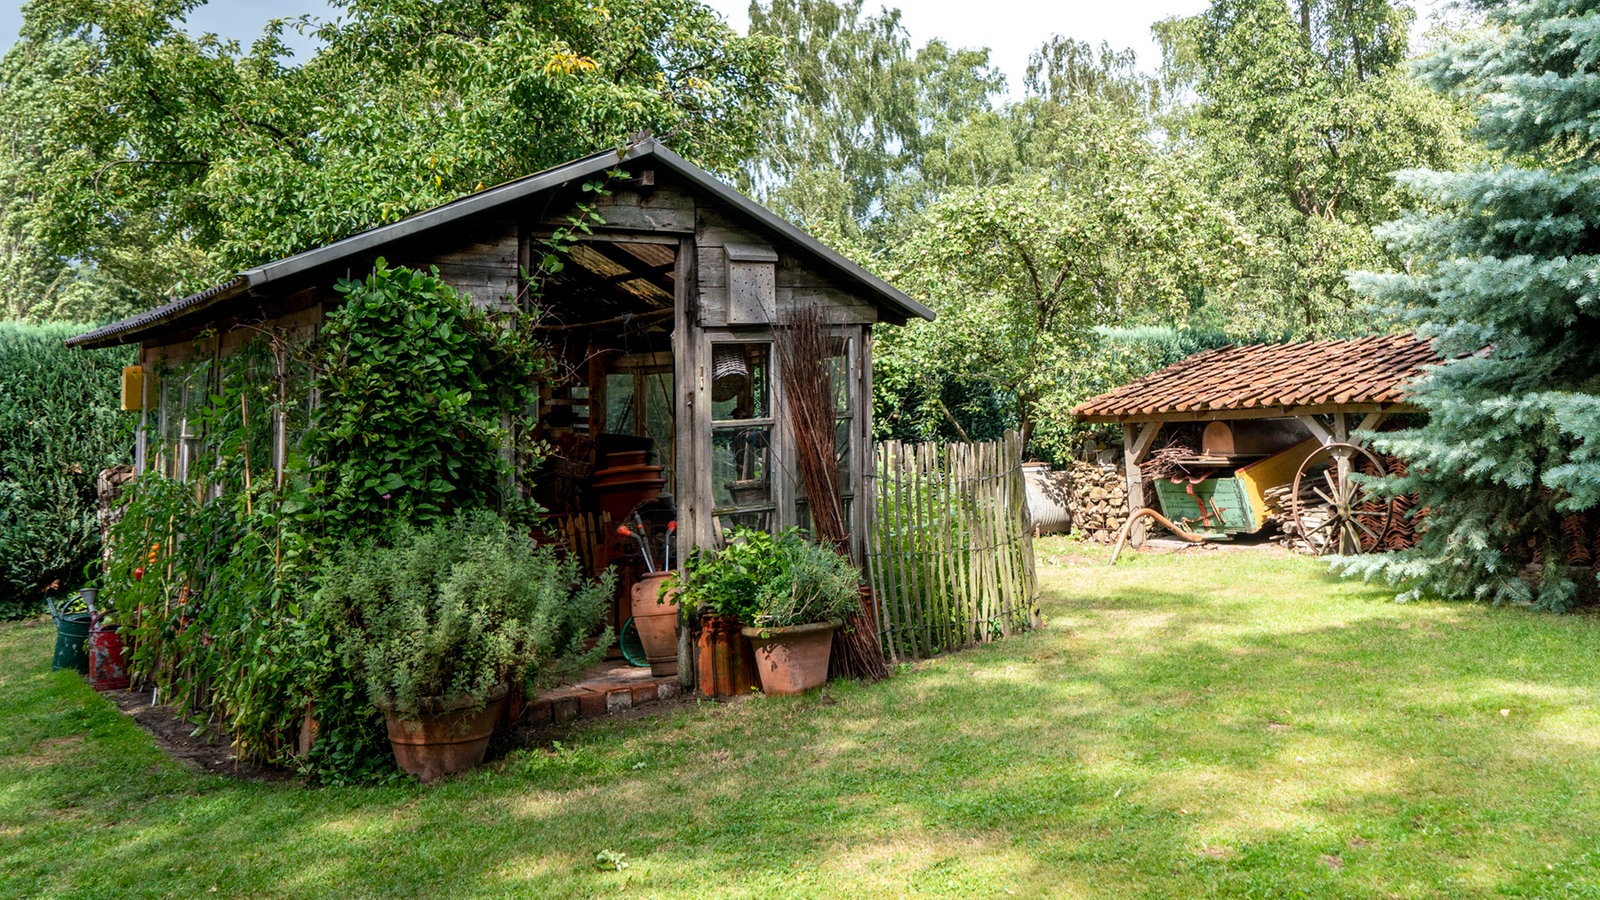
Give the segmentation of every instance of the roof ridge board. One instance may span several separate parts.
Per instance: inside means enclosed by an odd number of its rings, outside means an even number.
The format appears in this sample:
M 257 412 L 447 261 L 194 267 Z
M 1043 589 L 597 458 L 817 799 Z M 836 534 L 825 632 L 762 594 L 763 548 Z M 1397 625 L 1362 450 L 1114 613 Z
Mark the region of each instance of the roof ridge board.
M 240 274 L 259 274 L 260 280 L 252 279 L 252 286 L 262 285 L 294 275 L 320 264 L 319 257 L 327 257 L 331 261 L 381 243 L 403 239 L 438 225 L 447 224 L 466 217 L 603 170 L 609 165 L 617 165 L 650 155 L 655 139 L 651 138 L 622 149 L 608 148 L 414 213 L 394 222 L 369 228 L 333 242 L 259 265 Z M 381 234 L 381 241 L 374 240 Z

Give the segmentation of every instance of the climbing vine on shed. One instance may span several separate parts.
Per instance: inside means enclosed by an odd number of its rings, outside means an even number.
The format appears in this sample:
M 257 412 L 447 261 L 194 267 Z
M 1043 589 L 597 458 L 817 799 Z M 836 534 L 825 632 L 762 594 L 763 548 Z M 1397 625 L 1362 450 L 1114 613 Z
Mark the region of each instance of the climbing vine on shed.
M 533 511 L 514 492 L 513 462 L 536 460 L 539 448 L 525 442 L 513 447 L 519 421 L 535 400 L 538 378 L 551 367 L 547 354 L 525 332 L 500 321 L 516 313 L 490 314 L 431 272 L 391 268 L 380 258 L 365 281 L 341 280 L 335 288 L 346 298 L 325 322 L 319 356 L 318 409 L 306 450 L 317 463 L 312 477 L 321 524 L 332 533 L 365 533 L 395 517 L 425 525 L 461 509 L 498 508 L 516 517 Z

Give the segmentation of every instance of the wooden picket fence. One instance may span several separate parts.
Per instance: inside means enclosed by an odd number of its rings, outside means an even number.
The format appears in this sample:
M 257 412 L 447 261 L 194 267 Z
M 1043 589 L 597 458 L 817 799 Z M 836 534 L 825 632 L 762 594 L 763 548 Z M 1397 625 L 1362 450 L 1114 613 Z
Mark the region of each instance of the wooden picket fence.
M 1012 431 L 998 442 L 963 444 L 910 444 L 894 441 L 876 443 L 870 476 L 872 505 L 866 552 L 868 573 L 878 602 L 877 613 L 885 655 L 893 661 L 926 657 L 1038 626 L 1037 588 L 1031 526 L 1026 502 L 1020 436 Z

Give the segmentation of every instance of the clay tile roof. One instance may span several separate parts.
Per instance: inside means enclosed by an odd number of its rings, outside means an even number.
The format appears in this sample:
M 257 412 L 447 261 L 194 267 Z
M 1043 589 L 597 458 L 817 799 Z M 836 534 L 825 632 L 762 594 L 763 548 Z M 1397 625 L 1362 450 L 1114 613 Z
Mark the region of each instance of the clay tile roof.
M 1102 421 L 1181 413 L 1366 404 L 1403 403 L 1405 386 L 1427 366 L 1441 361 L 1427 342 L 1408 334 L 1341 340 L 1229 347 L 1205 351 L 1076 406 L 1071 412 L 1082 420 Z

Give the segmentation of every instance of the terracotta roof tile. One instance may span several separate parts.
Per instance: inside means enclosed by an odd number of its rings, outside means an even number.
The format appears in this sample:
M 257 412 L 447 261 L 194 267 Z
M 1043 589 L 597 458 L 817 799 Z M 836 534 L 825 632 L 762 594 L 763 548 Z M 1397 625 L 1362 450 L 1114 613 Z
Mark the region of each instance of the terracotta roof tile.
M 1391 403 L 1403 400 L 1405 385 L 1426 366 L 1440 361 L 1428 343 L 1408 334 L 1287 344 L 1264 344 L 1203 351 L 1159 371 L 1077 405 L 1071 412 L 1083 419 L 1113 419 L 1181 412 Z

